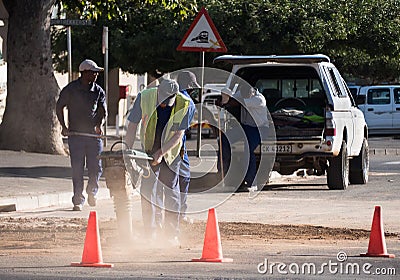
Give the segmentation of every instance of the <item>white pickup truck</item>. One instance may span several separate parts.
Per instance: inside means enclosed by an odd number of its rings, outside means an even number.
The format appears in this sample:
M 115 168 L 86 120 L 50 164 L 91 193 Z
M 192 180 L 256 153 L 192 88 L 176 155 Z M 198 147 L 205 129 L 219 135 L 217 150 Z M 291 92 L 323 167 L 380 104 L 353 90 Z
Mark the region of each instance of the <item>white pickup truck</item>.
M 257 56 L 244 56 L 225 55 L 217 57 L 214 61 L 233 64 L 232 73 L 227 83 L 227 87 L 234 83 L 239 77 L 258 89 L 265 96 L 275 129 L 276 139 L 275 143 L 263 142 L 257 151 L 259 156 L 272 151 L 276 153 L 273 169 L 283 175 L 289 175 L 300 169 L 309 169 L 316 175 L 327 175 L 327 182 L 329 189 L 346 189 L 349 184 L 366 184 L 368 180 L 369 162 L 368 137 L 368 130 L 363 114 L 357 107 L 344 80 L 337 69 L 330 61 L 329 57 L 321 55 Z

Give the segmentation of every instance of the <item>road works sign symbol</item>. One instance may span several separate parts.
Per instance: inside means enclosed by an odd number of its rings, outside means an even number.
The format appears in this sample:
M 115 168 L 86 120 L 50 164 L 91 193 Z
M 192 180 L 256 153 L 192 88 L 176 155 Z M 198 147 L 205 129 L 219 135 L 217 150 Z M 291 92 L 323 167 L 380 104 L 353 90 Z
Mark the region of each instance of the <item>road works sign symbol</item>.
M 209 33 L 208 31 L 201 31 L 199 35 L 196 37 L 191 39 L 191 41 L 196 41 L 198 43 L 202 43 L 200 44 L 204 43 L 206 44 L 208 43 L 208 39 Z
M 178 51 L 192 51 L 196 52 L 200 51 L 211 52 L 226 52 L 227 49 L 210 17 L 207 12 L 207 10 L 203 7 L 198 14 L 187 32 L 177 48 Z

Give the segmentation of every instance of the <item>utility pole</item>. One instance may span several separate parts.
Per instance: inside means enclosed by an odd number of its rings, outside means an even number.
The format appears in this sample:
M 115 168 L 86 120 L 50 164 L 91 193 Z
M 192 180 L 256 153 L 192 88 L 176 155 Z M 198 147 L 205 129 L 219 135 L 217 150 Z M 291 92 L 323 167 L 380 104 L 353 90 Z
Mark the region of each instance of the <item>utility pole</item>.
M 108 104 L 108 56 L 108 27 L 104 25 L 103 29 L 102 46 L 102 51 L 104 55 L 104 87 L 106 98 L 106 103 Z M 104 135 L 107 136 L 107 129 L 108 121 L 106 116 L 105 120 Z M 104 146 L 108 145 L 107 144 L 107 139 L 105 136 L 104 141 Z

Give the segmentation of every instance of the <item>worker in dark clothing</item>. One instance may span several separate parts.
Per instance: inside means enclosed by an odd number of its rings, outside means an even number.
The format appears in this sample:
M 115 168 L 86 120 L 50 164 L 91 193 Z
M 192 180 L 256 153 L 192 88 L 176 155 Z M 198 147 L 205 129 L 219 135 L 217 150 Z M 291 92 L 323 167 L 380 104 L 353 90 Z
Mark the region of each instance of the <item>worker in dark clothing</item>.
M 96 206 L 96 196 L 99 187 L 98 182 L 102 172 L 101 161 L 96 157 L 102 152 L 103 146 L 101 138 L 96 136 L 102 136 L 102 123 L 106 116 L 106 100 L 104 91 L 96 82 L 99 72 L 105 70 L 99 66 L 92 60 L 86 59 L 80 64 L 79 69 L 81 76 L 64 87 L 61 92 L 56 107 L 56 111 L 58 119 L 62 127 L 62 135 L 68 136 L 68 141 L 72 171 L 73 191 L 74 194 L 72 198 L 73 206 L 73 211 L 81 211 L 85 201 L 85 196 L 83 195 L 84 181 L 83 177 L 85 164 L 88 170 L 88 182 L 86 190 L 88 197 L 88 204 L 91 206 Z M 64 108 L 68 108 L 68 127 L 64 122 Z

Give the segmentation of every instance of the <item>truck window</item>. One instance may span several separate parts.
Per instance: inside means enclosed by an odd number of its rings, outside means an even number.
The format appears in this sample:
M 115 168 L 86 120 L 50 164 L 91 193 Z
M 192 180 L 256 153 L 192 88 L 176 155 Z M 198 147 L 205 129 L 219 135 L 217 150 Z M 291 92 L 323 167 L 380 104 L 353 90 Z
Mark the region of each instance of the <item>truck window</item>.
M 323 67 L 324 73 L 325 71 L 326 76 L 329 81 L 328 82 L 328 86 L 331 87 L 331 88 L 333 95 L 338 96 L 340 93 L 340 88 L 335 77 L 334 73 L 332 68 L 327 67 Z
M 296 80 L 296 97 L 303 98 L 308 98 L 309 94 L 309 91 L 308 80 L 304 79 L 298 79 L 300 80 Z
M 367 93 L 367 104 L 376 105 L 381 105 L 390 104 L 390 89 L 388 88 L 375 88 L 373 89 L 369 89 Z
M 332 90 L 333 94 L 339 97 L 347 97 L 348 95 L 347 86 L 345 86 L 345 83 L 343 79 L 340 75 L 337 69 L 329 67 L 323 67 L 328 79 L 329 79 L 331 84 L 333 85 Z
M 281 79 L 283 80 L 275 79 L 260 79 L 256 81 L 255 86 L 261 93 L 265 92 L 265 95 L 273 95 L 276 97 L 281 97 L 285 98 L 292 97 L 305 98 L 309 98 L 316 97 L 324 93 L 320 81 L 317 79 Z M 276 92 L 278 94 L 273 94 Z
M 310 88 L 308 79 L 282 79 L 282 96 L 285 97 L 309 98 L 309 88 Z
M 395 88 L 394 91 L 394 98 L 395 104 L 400 104 L 400 90 L 399 88 Z
M 279 80 L 275 79 L 260 79 L 256 82 L 255 86 L 261 93 L 266 89 L 279 89 Z
M 295 85 L 295 81 L 291 79 L 287 80 L 286 79 L 282 79 L 282 97 L 286 98 L 289 97 L 295 97 L 295 91 L 294 93 Z
M 265 67 L 256 67 L 242 68 L 237 71 L 236 75 L 244 79 L 251 85 L 257 88 L 265 97 L 267 101 L 267 104 L 275 104 L 279 99 L 295 97 L 304 99 L 311 98 L 316 98 L 318 99 L 325 96 L 324 90 L 317 71 L 313 67 L 305 66 L 267 66 Z
M 340 95 L 340 88 L 338 82 L 335 77 L 333 69 L 329 69 L 328 73 L 329 73 L 331 80 L 333 83 L 335 91 L 338 96 Z
M 318 97 L 324 94 L 322 86 L 319 80 L 317 79 L 311 79 L 310 82 L 310 97 Z

